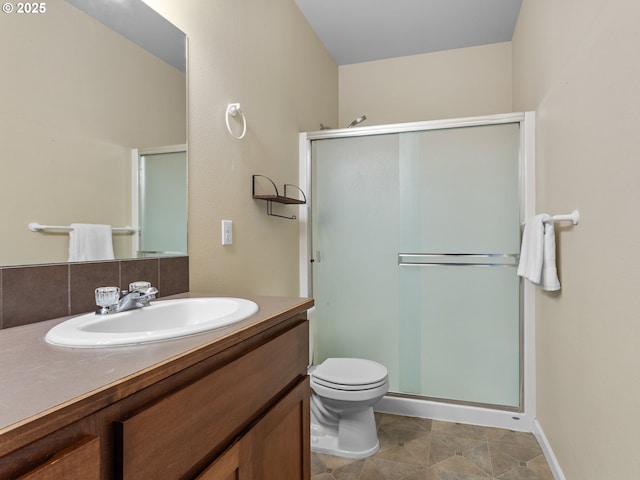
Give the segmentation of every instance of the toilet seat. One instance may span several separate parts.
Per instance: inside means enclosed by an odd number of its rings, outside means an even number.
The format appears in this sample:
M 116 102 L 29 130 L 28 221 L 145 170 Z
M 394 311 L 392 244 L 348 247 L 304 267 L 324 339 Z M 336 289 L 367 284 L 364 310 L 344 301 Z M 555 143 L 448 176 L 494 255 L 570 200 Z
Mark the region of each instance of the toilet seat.
M 374 389 L 387 384 L 388 380 L 388 374 L 386 368 L 378 363 L 370 360 L 354 358 L 329 358 L 320 365 L 311 371 L 311 381 L 317 385 L 332 389 L 347 391 L 358 391 Z
M 311 380 L 313 384 L 322 386 L 327 388 L 339 390 L 350 391 L 358 391 L 372 389 L 382 386 L 386 383 L 386 379 L 376 383 L 359 385 L 347 385 L 324 381 L 320 379 L 311 377 Z

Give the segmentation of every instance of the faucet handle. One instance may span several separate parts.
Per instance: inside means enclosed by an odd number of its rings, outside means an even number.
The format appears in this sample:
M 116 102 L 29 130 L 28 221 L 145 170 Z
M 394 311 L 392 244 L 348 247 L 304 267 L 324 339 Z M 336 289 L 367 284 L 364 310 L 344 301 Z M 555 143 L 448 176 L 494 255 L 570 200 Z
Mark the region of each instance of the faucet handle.
M 96 305 L 103 307 L 108 307 L 118 303 L 120 295 L 120 291 L 119 287 L 107 286 L 109 287 L 99 287 L 95 289 L 95 297 Z
M 137 281 L 129 284 L 129 292 L 131 293 L 135 292 L 138 296 L 143 297 L 147 303 L 151 299 L 155 299 L 158 292 L 157 288 L 153 287 L 151 283 L 147 281 Z
M 129 292 L 140 289 L 146 289 L 152 287 L 151 282 L 145 281 L 137 281 L 129 284 Z

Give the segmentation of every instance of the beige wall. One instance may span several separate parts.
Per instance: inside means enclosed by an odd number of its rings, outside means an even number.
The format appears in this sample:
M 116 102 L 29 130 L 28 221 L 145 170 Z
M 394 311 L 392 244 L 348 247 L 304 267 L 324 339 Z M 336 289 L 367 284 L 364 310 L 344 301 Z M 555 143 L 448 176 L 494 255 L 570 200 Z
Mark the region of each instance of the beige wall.
M 354 119 L 365 113 L 367 120 L 362 126 L 484 115 L 511 112 L 511 43 L 500 43 L 490 45 L 367 62 L 341 66 L 339 70 L 339 125 L 331 125 L 345 127 Z
M 640 272 L 640 258 L 637 253 L 640 231 L 636 211 L 640 203 L 640 115 L 640 28 L 640 3 L 636 0 L 524 0 L 513 42 L 514 109 L 537 111 L 537 211 L 563 214 L 579 208 L 582 221 L 574 228 L 562 228 L 558 233 L 558 258 L 562 288 L 558 295 L 537 292 L 537 406 L 539 421 L 568 480 L 640 479 L 640 456 L 634 450 L 640 443 L 640 297 L 637 285 Z
M 319 129 L 319 123 L 336 124 L 338 99 L 337 67 L 313 32 L 292 0 L 191 0 L 187 3 L 168 0 L 148 0 L 149 4 L 188 34 L 189 41 L 189 245 L 191 290 L 235 294 L 298 295 L 298 222 L 266 215 L 266 203 L 251 199 L 251 174 L 267 174 L 279 185 L 298 182 L 298 132 Z M 225 112 L 227 104 L 239 101 L 249 123 L 244 140 L 233 139 L 225 129 Z M 234 245 L 221 247 L 221 219 L 233 220 Z M 297 214 L 297 207 L 274 206 L 285 214 Z
M 68 254 L 68 234 L 31 233 L 26 226 L 31 222 L 66 226 L 74 222 L 111 224 L 119 227 L 131 224 L 131 148 L 186 143 L 186 112 L 185 75 L 104 26 L 62 0 L 47 1 L 47 13 L 38 15 L 2 15 L 0 19 L 0 43 L 8 48 L 0 48 L 0 64 L 2 68 L 2 85 L 0 95 L 0 265 L 67 261 Z M 114 236 L 116 257 L 132 257 L 130 236 Z
M 640 271 L 634 249 L 639 233 L 631 209 L 640 204 L 637 131 L 638 91 L 638 5 L 635 0 L 593 1 L 525 0 L 512 48 L 507 44 L 426 55 L 417 65 L 401 65 L 407 58 L 340 67 L 340 127 L 364 112 L 372 124 L 496 113 L 512 110 L 510 57 L 513 61 L 513 109 L 538 111 L 538 212 L 563 213 L 579 208 L 583 219 L 576 228 L 561 228 L 557 237 L 562 290 L 559 294 L 537 293 L 538 417 L 568 479 L 631 479 L 640 476 L 639 457 L 631 450 L 640 443 L 636 402 L 640 397 L 639 308 L 634 281 Z M 290 0 L 194 1 L 179 4 L 165 0 L 148 0 L 190 36 L 190 241 L 191 290 L 238 293 L 295 294 L 297 290 L 297 223 L 264 215 L 264 205 L 250 199 L 250 175 L 257 172 L 272 176 L 278 183 L 297 182 L 297 131 L 317 129 L 319 123 L 338 125 L 337 69 Z M 241 101 L 249 123 L 248 135 L 242 142 L 230 138 L 224 128 L 224 111 L 228 102 Z M 222 248 L 219 243 L 221 218 L 234 219 L 235 246 Z M 446 76 L 427 88 L 421 86 L 442 73 Z M 463 75 L 447 75 L 457 63 Z M 394 80 L 396 69 L 410 72 Z M 465 60 L 456 56 L 474 53 Z

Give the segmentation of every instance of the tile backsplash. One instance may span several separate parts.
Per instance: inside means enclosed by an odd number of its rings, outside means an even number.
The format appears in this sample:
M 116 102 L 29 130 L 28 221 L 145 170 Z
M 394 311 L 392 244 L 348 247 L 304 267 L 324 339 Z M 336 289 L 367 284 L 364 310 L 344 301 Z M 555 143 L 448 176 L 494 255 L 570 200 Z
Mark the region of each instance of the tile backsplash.
M 94 289 L 99 286 L 118 286 L 122 289 L 127 289 L 130 282 L 141 280 L 150 281 L 159 291 L 159 297 L 182 293 L 189 291 L 189 267 L 188 256 L 145 259 L 136 259 L 79 263 L 67 263 L 27 266 L 0 267 L 0 329 L 8 328 L 95 310 Z

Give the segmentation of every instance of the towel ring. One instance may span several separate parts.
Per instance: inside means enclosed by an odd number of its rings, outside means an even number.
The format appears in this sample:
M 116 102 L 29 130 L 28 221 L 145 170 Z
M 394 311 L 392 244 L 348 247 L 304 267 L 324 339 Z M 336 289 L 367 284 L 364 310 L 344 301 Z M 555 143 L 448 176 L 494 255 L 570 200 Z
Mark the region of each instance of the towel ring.
M 244 138 L 247 129 L 247 125 L 246 118 L 244 114 L 240 108 L 240 103 L 232 103 L 227 106 L 225 118 L 226 124 L 227 129 L 232 137 L 238 139 Z M 234 135 L 230 125 L 229 118 L 232 117 L 236 117 L 239 112 L 242 118 L 243 126 L 242 133 L 238 136 Z

